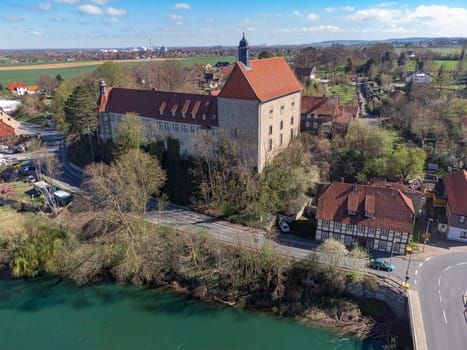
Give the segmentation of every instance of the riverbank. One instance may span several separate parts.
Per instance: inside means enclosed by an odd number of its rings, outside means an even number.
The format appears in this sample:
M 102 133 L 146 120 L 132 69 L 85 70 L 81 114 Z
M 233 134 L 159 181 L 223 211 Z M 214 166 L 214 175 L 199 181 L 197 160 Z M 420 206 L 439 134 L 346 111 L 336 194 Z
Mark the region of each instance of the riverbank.
M 348 283 L 359 283 L 365 288 L 379 288 L 369 276 L 362 276 L 359 281 L 352 280 L 355 276 L 336 270 L 332 270 L 312 261 L 292 261 L 278 255 L 266 245 L 261 251 L 253 251 L 234 246 L 221 244 L 210 237 L 207 232 L 182 232 L 166 226 L 145 224 L 143 231 L 139 235 L 134 234 L 140 223 L 136 220 L 130 223 L 130 229 L 126 230 L 108 218 L 113 213 L 99 211 L 82 213 L 78 210 L 61 217 L 61 227 L 45 222 L 41 225 L 34 215 L 25 221 L 25 227 L 19 227 L 4 238 L 3 246 L 10 249 L 10 264 L 15 275 L 31 276 L 46 273 L 70 280 L 82 286 L 109 279 L 119 284 L 132 284 L 150 287 L 166 287 L 187 294 L 205 302 L 214 302 L 276 315 L 282 318 L 298 320 L 309 325 L 335 329 L 339 333 L 364 339 L 381 336 L 386 342 L 397 336 L 399 349 L 410 349 L 410 344 L 405 342 L 406 337 L 386 322 L 393 318 L 395 324 L 404 322 L 385 309 L 383 318 L 376 314 L 384 307 L 380 304 L 372 309 L 363 307 L 369 304 L 368 300 L 360 301 L 345 294 Z M 16 223 L 22 221 L 11 214 L 11 221 Z

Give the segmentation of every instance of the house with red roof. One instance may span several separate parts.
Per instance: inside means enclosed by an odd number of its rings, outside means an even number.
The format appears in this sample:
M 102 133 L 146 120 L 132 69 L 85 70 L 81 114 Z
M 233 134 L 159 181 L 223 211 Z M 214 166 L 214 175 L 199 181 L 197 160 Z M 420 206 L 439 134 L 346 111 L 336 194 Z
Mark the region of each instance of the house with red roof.
M 11 92 L 16 94 L 20 96 L 27 94 L 27 90 L 28 92 L 27 86 L 25 82 L 9 82 L 8 85 L 8 90 Z
M 316 240 L 322 240 L 333 238 L 349 246 L 359 245 L 365 248 L 397 254 L 404 254 L 409 240 L 409 236 L 413 233 L 413 227 L 415 212 L 412 201 L 397 188 L 371 185 L 360 185 L 341 182 L 334 182 L 327 186 L 319 197 L 316 217 L 317 221 Z
M 114 138 L 118 124 L 125 113 L 134 112 L 141 116 L 148 132 L 148 136 L 158 136 L 175 138 L 179 141 L 181 153 L 196 154 L 195 139 L 199 129 L 214 133 L 219 132 L 239 140 L 244 145 L 245 155 L 259 172 L 276 153 L 287 146 L 300 132 L 300 111 L 302 87 L 283 57 L 258 60 L 249 60 L 248 45 L 244 35 L 239 45 L 239 61 L 235 64 L 229 77 L 218 95 L 185 94 L 172 92 L 152 91 L 117 88 L 109 88 L 101 81 L 99 104 L 100 120 L 100 137 L 104 139 Z
M 446 175 L 443 178 L 445 193 L 447 199 L 446 212 L 448 226 L 447 233 L 447 239 L 467 243 L 467 170 L 460 170 Z
M 360 112 L 358 103 L 341 105 L 339 96 L 323 96 L 319 97 L 315 96 L 302 96 L 301 111 L 301 131 L 315 133 L 321 132 L 327 134 L 342 133 L 346 133 L 350 124 L 357 118 Z

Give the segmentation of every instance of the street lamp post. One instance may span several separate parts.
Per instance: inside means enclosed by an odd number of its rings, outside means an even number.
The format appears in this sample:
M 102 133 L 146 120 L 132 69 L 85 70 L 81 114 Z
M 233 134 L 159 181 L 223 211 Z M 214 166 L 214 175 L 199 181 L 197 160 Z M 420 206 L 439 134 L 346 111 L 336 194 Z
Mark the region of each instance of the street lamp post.
M 409 288 L 409 271 L 411 260 L 412 253 L 412 249 L 410 246 L 406 248 L 406 250 L 409 255 L 409 259 L 406 272 L 405 281 L 406 282 L 402 282 L 403 287 L 408 288 Z
M 427 239 L 428 239 L 429 231 L 429 226 L 431 221 L 432 223 L 433 219 L 434 218 L 428 218 L 427 221 L 426 229 L 424 235 L 423 245 L 422 252 L 424 252 L 425 247 Z

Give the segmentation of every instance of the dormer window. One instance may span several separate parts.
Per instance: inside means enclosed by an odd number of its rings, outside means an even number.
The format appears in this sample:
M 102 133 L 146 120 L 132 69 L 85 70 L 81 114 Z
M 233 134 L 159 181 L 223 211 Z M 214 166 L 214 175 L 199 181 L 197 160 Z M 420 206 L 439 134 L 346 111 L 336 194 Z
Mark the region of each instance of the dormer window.
M 365 211 L 364 216 L 366 218 L 372 218 L 373 216 L 373 214 L 369 212 Z
M 175 115 L 175 111 L 171 111 L 173 112 L 171 113 L 174 118 Z
M 184 112 L 182 112 L 182 117 L 185 118 L 186 117 L 186 113 Z
M 192 112 L 191 115 L 194 120 L 196 118 L 196 114 Z
M 160 114 L 162 117 L 163 113 L 163 110 L 161 108 L 160 110 Z
M 355 216 L 356 214 L 356 212 L 351 210 L 348 210 L 347 212 L 349 216 Z

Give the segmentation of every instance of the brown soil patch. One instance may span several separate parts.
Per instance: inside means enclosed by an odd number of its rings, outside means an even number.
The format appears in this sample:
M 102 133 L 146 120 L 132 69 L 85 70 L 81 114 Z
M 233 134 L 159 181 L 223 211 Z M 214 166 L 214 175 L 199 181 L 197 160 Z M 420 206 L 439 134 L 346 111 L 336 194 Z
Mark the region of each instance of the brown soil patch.
M 151 59 L 137 59 L 115 60 L 102 60 L 96 61 L 78 62 L 74 62 L 52 63 L 35 65 L 17 66 L 6 66 L 0 67 L 0 71 L 25 70 L 32 70 L 55 69 L 68 68 L 90 66 L 101 65 L 107 62 L 124 63 L 129 62 L 140 63 L 138 62 L 144 63 L 154 61 L 162 61 L 167 59 L 165 58 L 153 58 Z

